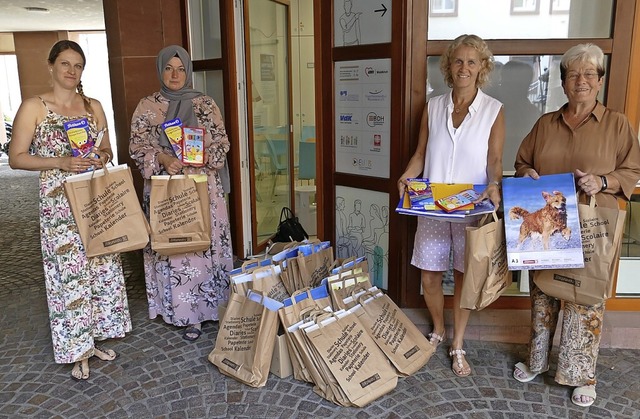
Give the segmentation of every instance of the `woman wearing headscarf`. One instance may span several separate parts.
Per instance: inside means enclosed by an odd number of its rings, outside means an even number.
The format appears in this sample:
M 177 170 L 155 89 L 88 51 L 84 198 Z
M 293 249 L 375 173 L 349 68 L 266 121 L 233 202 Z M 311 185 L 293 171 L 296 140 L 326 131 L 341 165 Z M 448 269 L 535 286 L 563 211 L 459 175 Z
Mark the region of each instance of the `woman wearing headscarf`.
M 191 341 L 198 339 L 202 332 L 201 322 L 209 320 L 218 320 L 217 307 L 227 301 L 229 288 L 229 272 L 232 268 L 232 256 L 230 230 L 221 175 L 225 168 L 226 155 L 230 146 L 220 110 L 212 98 L 192 88 L 192 62 L 186 50 L 174 44 L 161 50 L 157 58 L 157 71 L 161 86 L 160 91 L 141 99 L 132 117 L 130 145 L 130 153 L 144 179 L 143 206 L 148 217 L 151 185 L 151 177 L 155 175 L 206 174 L 208 178 L 208 188 L 211 212 L 211 245 L 207 251 L 165 257 L 153 251 L 149 244 L 144 250 L 144 263 L 146 290 L 149 306 L 149 315 L 152 320 L 160 314 L 166 323 L 185 328 L 182 337 Z M 161 124 L 180 118 L 182 126 L 204 128 L 204 166 L 186 165 L 177 157 Z

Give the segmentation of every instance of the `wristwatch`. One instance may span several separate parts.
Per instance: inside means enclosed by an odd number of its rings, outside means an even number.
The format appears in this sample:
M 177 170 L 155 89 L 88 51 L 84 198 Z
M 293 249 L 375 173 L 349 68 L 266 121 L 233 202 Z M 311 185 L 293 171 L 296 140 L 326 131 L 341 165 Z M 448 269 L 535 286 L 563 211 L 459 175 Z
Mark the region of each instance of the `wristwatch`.
M 600 192 L 602 192 L 606 190 L 608 186 L 607 180 L 606 176 L 602 175 L 600 177 L 602 182 L 602 186 Z

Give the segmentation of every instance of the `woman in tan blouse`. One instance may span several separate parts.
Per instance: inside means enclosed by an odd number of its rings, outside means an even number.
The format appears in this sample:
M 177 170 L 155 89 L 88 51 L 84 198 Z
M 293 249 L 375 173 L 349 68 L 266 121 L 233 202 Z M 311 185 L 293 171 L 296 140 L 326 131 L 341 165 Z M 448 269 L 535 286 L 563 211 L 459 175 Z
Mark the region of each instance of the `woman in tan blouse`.
M 598 206 L 618 208 L 618 199 L 629 199 L 640 177 L 640 150 L 638 139 L 625 115 L 607 108 L 596 99 L 603 85 L 604 67 L 604 54 L 600 48 L 592 44 L 580 44 L 569 49 L 562 57 L 560 66 L 562 85 L 569 102 L 557 111 L 545 114 L 536 123 L 519 148 L 515 164 L 516 176 L 527 176 L 537 180 L 540 175 L 574 172 L 580 202 L 586 203 L 589 196 L 594 196 Z M 587 407 L 595 402 L 596 366 L 605 309 L 605 302 L 590 306 L 586 306 L 564 301 L 558 364 L 555 379 L 559 384 L 575 387 L 571 400 L 576 405 Z M 530 292 L 532 307 L 532 329 L 527 362 L 517 364 L 514 370 L 514 379 L 527 383 L 549 369 L 549 355 L 561 305 L 559 300 L 545 294 L 530 279 Z

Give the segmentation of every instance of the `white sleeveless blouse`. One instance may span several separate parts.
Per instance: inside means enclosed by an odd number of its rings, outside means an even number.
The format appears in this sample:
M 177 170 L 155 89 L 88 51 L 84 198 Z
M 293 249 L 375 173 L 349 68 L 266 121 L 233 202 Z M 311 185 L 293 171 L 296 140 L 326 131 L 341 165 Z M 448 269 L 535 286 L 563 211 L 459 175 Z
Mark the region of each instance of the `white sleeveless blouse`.
M 489 96 L 479 89 L 476 97 L 470 106 L 468 113 L 458 128 L 454 128 L 451 115 L 454 109 L 452 100 L 451 92 L 428 99 L 428 124 L 429 132 L 423 176 L 435 183 L 459 183 L 488 184 L 487 165 L 488 145 L 491 129 L 502 106 L 501 102 Z

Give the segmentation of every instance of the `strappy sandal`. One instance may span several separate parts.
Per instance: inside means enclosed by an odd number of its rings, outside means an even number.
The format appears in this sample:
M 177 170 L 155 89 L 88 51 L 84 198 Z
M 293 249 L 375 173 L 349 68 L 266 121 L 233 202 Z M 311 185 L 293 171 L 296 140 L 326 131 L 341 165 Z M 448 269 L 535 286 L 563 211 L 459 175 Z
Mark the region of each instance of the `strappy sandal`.
M 202 333 L 201 329 L 194 326 L 188 326 L 185 330 L 183 334 L 183 338 L 186 340 L 191 341 L 195 341 L 200 337 Z
M 117 358 L 119 356 L 118 355 L 114 350 L 110 349 L 105 349 L 100 346 L 96 345 L 94 347 L 94 355 L 98 358 L 103 361 L 111 361 Z
M 435 346 L 437 348 L 438 345 L 443 342 L 445 338 L 446 332 L 444 332 L 440 335 L 434 332 L 432 332 L 427 335 L 427 338 L 431 344 Z
M 80 360 L 82 361 L 77 361 L 72 369 L 71 374 L 71 378 L 77 381 L 83 381 L 88 379 L 90 374 L 89 369 L 88 360 Z
M 465 377 L 471 375 L 471 370 L 470 366 L 467 361 L 468 371 L 465 371 L 463 362 L 467 362 L 465 356 L 467 352 L 462 349 L 454 349 L 450 348 L 449 355 L 452 359 L 452 370 L 456 376 L 461 377 Z

